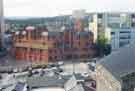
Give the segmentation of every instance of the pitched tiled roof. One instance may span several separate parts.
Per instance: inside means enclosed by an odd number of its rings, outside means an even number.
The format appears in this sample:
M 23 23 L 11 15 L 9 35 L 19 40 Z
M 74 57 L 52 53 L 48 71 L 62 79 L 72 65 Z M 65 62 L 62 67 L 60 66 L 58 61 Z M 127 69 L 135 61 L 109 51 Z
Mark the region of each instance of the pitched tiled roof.
M 135 72 L 135 44 L 129 44 L 131 45 L 127 45 L 119 49 L 119 50 L 112 53 L 108 56 L 107 56 L 100 60 L 101 61 L 97 64 L 100 64 L 110 72 L 111 72 L 111 73 L 116 79 L 120 80 L 122 78 L 120 77 L 126 76 L 126 75 L 131 73 L 134 72 Z

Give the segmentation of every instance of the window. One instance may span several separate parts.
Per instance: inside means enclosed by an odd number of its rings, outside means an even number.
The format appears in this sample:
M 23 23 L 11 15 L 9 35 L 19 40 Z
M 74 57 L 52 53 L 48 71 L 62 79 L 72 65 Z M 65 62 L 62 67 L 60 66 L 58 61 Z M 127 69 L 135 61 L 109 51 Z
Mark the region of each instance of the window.
M 67 58 L 70 59 L 72 58 L 72 55 L 67 55 Z
M 89 35 L 85 35 L 84 38 L 88 39 L 89 37 Z
M 135 27 L 135 23 L 132 23 L 131 26 L 134 27 Z
M 78 35 L 77 37 L 78 41 L 80 39 L 80 35 Z
M 73 58 L 78 58 L 78 55 L 74 55 Z
M 130 36 L 120 36 L 120 39 L 130 39 Z
M 80 40 L 78 43 L 79 47 L 80 45 Z
M 48 35 L 48 40 L 50 40 L 50 37 Z
M 55 49 L 57 46 L 57 44 L 55 42 L 54 45 Z
M 62 48 L 63 47 L 63 43 L 59 42 L 58 44 L 58 48 Z
M 130 33 L 130 31 L 122 31 L 119 33 Z
M 134 18 L 135 16 L 135 14 L 132 14 L 132 18 Z
M 50 53 L 52 53 L 52 50 L 49 50 Z
M 103 14 L 98 14 L 98 18 L 103 18 Z
M 119 46 L 121 47 L 125 45 L 129 44 L 129 41 L 125 42 L 120 42 Z
M 103 24 L 99 23 L 98 26 L 99 27 L 103 27 Z
M 43 45 L 46 45 L 45 41 L 44 43 L 43 41 Z
M 50 55 L 49 60 L 52 60 L 52 57 Z
M 94 21 L 93 18 L 94 17 L 90 18 L 89 17 L 89 22 L 93 22 Z
M 88 58 L 91 57 L 90 53 L 89 55 L 88 53 Z
M 116 32 L 111 32 L 111 35 L 114 35 L 115 33 Z
M 57 50 L 54 50 L 54 53 L 57 53 Z
M 55 56 L 55 59 L 57 59 L 57 56 Z
M 112 28 L 120 28 L 120 23 L 109 23 L 108 26 Z

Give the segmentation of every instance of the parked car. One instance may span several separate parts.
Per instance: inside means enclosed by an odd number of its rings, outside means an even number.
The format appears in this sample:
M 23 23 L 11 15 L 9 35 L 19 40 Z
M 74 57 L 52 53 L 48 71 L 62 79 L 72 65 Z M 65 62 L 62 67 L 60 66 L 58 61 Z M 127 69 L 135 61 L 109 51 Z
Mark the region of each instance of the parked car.
M 15 87 L 12 91 L 29 91 L 29 87 L 26 83 L 20 82 L 18 82 Z
M 44 76 L 45 72 L 45 71 L 42 70 L 39 74 L 40 76 Z
M 90 75 L 87 73 L 82 73 L 83 78 L 84 77 L 88 77 Z
M 60 66 L 64 64 L 64 62 L 63 61 L 59 61 L 58 64 Z
M 39 74 L 39 72 L 37 71 L 32 71 L 32 74 Z
M 3 57 L 7 55 L 7 51 L 6 48 L 0 48 L 0 57 Z
M 20 71 L 16 68 L 14 69 L 13 70 L 14 73 L 16 73 Z
M 57 68 L 58 72 L 63 72 L 63 69 L 59 68 L 58 69 Z
M 3 90 L 7 88 L 0 88 L 0 91 L 5 91 Z

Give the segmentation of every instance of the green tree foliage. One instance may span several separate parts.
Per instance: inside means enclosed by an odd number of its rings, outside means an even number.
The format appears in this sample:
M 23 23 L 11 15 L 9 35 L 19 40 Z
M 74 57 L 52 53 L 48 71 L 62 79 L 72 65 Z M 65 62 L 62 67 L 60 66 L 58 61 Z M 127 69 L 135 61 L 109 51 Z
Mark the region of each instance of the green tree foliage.
M 102 56 L 107 55 L 111 53 L 111 47 L 109 43 L 108 45 L 108 40 L 103 34 L 99 34 L 101 35 L 98 37 L 97 43 L 99 56 Z

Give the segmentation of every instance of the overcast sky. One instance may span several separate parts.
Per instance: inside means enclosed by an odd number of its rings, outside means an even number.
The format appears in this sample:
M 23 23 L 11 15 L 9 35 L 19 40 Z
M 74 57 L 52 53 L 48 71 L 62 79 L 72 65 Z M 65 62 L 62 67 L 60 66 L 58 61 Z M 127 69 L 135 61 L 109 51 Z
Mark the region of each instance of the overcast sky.
M 53 16 L 65 14 L 71 14 L 72 12 L 72 10 L 81 9 L 86 9 L 87 12 L 93 12 L 114 11 L 120 11 L 122 12 L 133 11 L 131 12 L 135 11 L 135 0 L 3 0 L 4 2 L 5 16 Z

